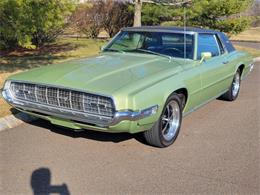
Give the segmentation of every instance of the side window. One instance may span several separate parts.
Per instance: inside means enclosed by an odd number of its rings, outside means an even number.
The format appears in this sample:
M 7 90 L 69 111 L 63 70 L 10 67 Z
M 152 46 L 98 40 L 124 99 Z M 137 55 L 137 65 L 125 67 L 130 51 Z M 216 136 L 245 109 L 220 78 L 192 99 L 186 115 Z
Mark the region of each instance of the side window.
M 215 36 L 217 40 L 220 51 L 221 55 L 225 53 L 225 49 L 221 41 L 220 42 L 220 38 L 216 35 Z
M 171 33 L 173 34 L 163 34 L 162 36 L 162 40 L 163 50 L 166 55 L 170 55 L 174 57 L 178 57 L 185 58 L 193 59 L 193 51 L 194 53 L 193 46 L 193 35 L 187 34 L 186 35 L 182 34 L 175 34 Z M 185 44 L 186 42 L 186 46 Z
M 145 49 L 151 49 L 156 48 L 161 46 L 160 36 L 157 35 L 159 34 L 147 33 L 146 32 L 146 36 L 142 47 Z
M 201 59 L 201 53 L 206 52 L 211 52 L 212 56 L 219 56 L 220 54 L 220 49 L 219 49 L 217 41 L 215 35 L 211 34 L 199 34 L 198 37 L 198 46 L 197 55 L 197 59 Z
M 230 53 L 231 52 L 235 51 L 235 49 L 232 44 L 229 40 L 227 36 L 223 33 L 221 32 L 222 33 L 218 33 L 219 37 L 221 40 L 227 51 L 228 52 Z

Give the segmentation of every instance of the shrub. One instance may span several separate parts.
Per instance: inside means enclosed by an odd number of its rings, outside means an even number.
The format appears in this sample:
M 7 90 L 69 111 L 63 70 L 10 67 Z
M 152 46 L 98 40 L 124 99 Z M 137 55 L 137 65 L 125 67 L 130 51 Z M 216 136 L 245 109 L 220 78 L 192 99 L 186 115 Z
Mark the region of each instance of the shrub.
M 0 47 L 5 48 L 13 48 L 18 46 L 28 48 L 33 48 L 41 46 L 48 42 L 54 41 L 57 36 L 62 33 L 63 30 L 66 23 L 66 19 L 71 13 L 74 8 L 74 1 L 72 0 L 7 0 L 2 0 L 0 3 Z

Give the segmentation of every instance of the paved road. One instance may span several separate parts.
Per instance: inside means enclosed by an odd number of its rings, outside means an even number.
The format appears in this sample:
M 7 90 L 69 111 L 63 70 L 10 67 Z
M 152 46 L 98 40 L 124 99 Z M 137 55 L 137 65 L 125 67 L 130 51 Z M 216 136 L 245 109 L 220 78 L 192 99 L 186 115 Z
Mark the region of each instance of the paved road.
M 35 194 L 42 192 L 56 192 L 64 194 L 117 194 L 129 193 L 134 194 L 139 193 L 146 194 L 169 193 L 192 194 L 190 193 L 211 194 L 259 194 L 260 190 L 259 131 L 259 109 L 260 94 L 259 90 L 260 64 L 258 64 L 252 74 L 243 82 L 240 96 L 234 103 L 217 100 L 212 102 L 185 118 L 180 135 L 172 147 L 164 149 L 153 148 L 142 143 L 140 137 L 126 134 L 108 134 L 92 132 L 74 133 L 68 130 L 53 126 L 43 121 L 39 121 L 32 124 L 25 124 L 15 128 L 0 132 L 1 154 L 0 162 L 1 174 L 1 189 L 0 194 L 31 194 L 34 189 Z
M 247 47 L 260 50 L 260 43 L 258 42 L 253 42 L 239 41 L 233 41 L 231 42 L 235 45 L 238 45 L 243 47 Z

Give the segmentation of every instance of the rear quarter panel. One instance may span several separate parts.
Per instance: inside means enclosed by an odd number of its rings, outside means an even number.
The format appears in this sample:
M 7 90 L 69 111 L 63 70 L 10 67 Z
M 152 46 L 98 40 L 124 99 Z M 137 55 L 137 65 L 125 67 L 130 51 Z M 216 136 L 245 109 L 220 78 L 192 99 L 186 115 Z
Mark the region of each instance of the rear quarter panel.
M 230 83 L 231 83 L 233 77 L 238 69 L 241 65 L 243 66 L 242 79 L 244 79 L 249 72 L 250 68 L 250 64 L 253 63 L 253 59 L 251 55 L 249 53 L 240 51 L 234 51 L 229 54 L 228 59 L 230 61 L 232 69 L 230 73 L 231 74 L 230 77 L 231 78 Z

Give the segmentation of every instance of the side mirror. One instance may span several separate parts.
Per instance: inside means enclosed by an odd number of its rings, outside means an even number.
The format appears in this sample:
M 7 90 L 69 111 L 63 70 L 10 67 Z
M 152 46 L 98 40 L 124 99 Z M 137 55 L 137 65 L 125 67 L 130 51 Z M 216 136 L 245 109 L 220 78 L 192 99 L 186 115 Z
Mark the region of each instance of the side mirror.
M 201 58 L 200 63 L 201 63 L 206 60 L 211 58 L 212 57 L 212 53 L 210 52 L 202 52 L 201 54 Z
M 100 46 L 100 51 L 102 52 L 105 48 L 104 44 L 103 46 Z

